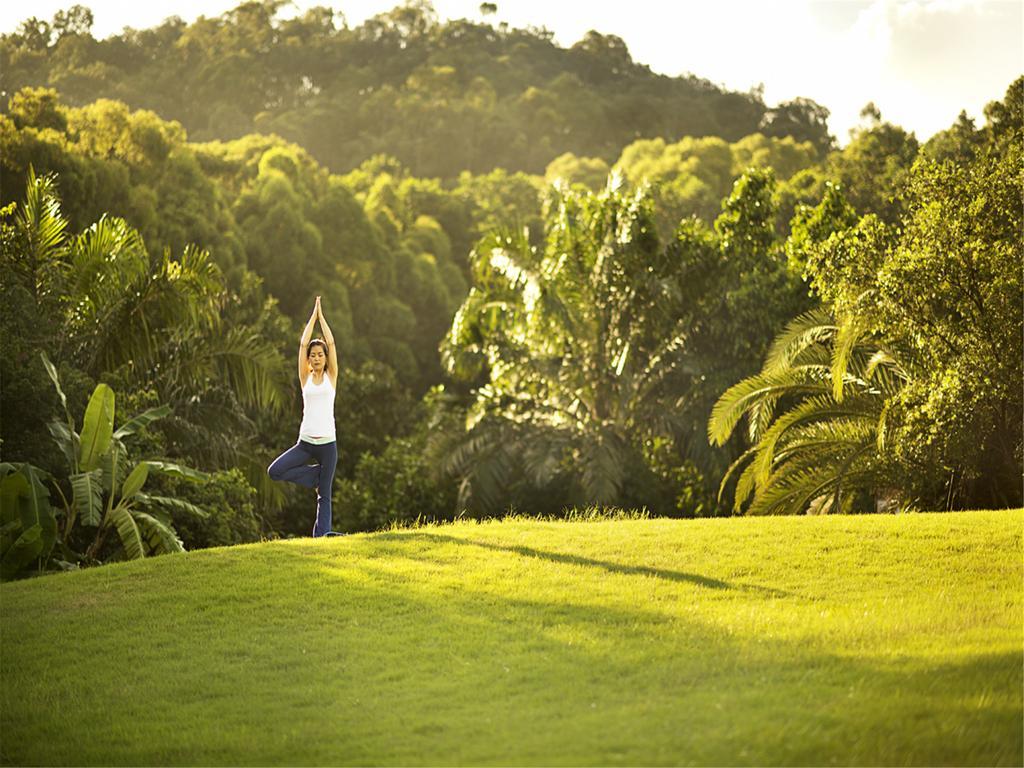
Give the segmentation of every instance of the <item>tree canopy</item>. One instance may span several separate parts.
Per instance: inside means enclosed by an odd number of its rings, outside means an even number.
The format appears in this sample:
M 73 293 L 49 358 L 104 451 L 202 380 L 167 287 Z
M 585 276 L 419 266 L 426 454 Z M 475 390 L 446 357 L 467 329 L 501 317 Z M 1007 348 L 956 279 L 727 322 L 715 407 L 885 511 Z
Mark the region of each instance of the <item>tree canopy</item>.
M 80 106 L 107 97 L 179 122 L 195 140 L 232 140 L 250 132 L 275 133 L 301 146 L 334 172 L 346 172 L 376 154 L 391 154 L 418 176 L 456 177 L 464 169 L 478 174 L 497 168 L 538 173 L 563 152 L 614 162 L 623 146 L 639 138 L 719 137 L 730 142 L 761 130 L 766 136 L 807 141 L 822 155 L 832 146 L 824 107 L 802 97 L 769 109 L 758 91 L 734 93 L 693 75 L 666 77 L 635 61 L 620 37 L 591 30 L 569 48 L 558 47 L 546 29 L 495 26 L 485 19 L 440 21 L 429 1 L 413 0 L 352 27 L 330 7 L 314 7 L 294 19 L 279 19 L 282 0 L 250 0 L 217 17 L 201 17 L 190 25 L 173 16 L 154 29 L 125 31 L 101 41 L 91 36 L 91 12 L 79 5 L 47 22 L 28 18 L 15 33 L 0 36 L 0 87 L 10 95 L 27 86 L 55 86 L 70 105 Z

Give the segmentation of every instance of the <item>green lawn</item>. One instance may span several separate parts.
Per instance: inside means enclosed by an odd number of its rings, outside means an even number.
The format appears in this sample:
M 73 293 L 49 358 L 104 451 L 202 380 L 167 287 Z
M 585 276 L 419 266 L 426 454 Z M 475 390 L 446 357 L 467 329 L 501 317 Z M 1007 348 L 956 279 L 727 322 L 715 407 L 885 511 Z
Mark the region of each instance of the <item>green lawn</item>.
M 0 587 L 1 755 L 5 764 L 314 764 L 683 765 L 691 764 L 1022 765 L 1024 641 L 1022 533 L 1024 510 L 888 516 L 569 522 L 510 521 L 448 525 L 336 538 L 293 540 L 193 552 L 10 583 Z

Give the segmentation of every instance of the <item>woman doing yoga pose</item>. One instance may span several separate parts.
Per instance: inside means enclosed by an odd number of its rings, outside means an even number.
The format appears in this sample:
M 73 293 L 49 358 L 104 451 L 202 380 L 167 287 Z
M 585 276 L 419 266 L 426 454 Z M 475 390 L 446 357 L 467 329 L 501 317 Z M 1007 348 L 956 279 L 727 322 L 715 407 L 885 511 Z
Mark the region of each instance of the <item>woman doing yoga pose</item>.
M 316 537 L 332 534 L 331 490 L 337 461 L 337 448 L 334 415 L 334 403 L 338 369 L 336 348 L 333 336 L 324 317 L 319 296 L 301 338 L 298 353 L 298 375 L 303 398 L 303 416 L 296 444 L 277 457 L 268 467 L 269 476 L 275 480 L 284 480 L 317 489 L 317 513 L 312 535 Z M 319 318 L 324 339 L 311 339 L 314 327 Z

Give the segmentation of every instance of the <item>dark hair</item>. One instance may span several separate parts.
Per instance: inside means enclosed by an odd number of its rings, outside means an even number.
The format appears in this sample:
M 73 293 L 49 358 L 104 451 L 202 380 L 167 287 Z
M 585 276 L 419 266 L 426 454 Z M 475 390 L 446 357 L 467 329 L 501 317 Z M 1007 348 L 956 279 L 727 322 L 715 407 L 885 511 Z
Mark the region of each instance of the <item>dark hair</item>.
M 328 347 L 325 341 L 321 339 L 312 339 L 307 346 L 307 358 L 308 358 L 314 346 L 319 346 L 323 348 L 324 354 L 327 361 L 325 368 L 329 366 L 329 352 Z

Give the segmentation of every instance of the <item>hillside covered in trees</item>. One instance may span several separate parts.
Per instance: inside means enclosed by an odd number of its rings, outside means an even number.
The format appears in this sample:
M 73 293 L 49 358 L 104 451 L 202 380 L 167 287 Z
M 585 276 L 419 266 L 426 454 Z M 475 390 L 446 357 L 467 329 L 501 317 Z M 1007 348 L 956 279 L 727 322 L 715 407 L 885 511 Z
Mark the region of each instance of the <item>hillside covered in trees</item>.
M 769 108 L 758 92 L 732 93 L 696 76 L 667 78 L 634 61 L 620 37 L 591 31 L 568 49 L 557 46 L 545 28 L 518 29 L 471 20 L 440 21 L 427 0 L 414 0 L 350 28 L 341 13 L 319 6 L 294 19 L 278 19 L 283 0 L 248 1 L 219 17 L 201 18 L 191 25 L 172 17 L 154 29 L 130 30 L 100 41 L 91 36 L 92 14 L 85 6 L 75 6 L 51 20 L 27 19 L 16 33 L 0 36 L 0 85 L 8 96 L 26 86 L 53 86 L 69 105 L 80 106 L 107 97 L 181 123 L 193 141 L 234 139 L 253 132 L 275 133 L 305 148 L 318 162 L 334 172 L 347 172 L 375 154 L 391 154 L 416 176 L 456 177 L 462 171 L 481 173 L 497 168 L 538 173 L 563 152 L 614 162 L 623 147 L 637 139 L 715 136 L 731 142 L 753 133 L 811 142 L 821 155 L 831 147 L 824 107 L 803 98 Z

